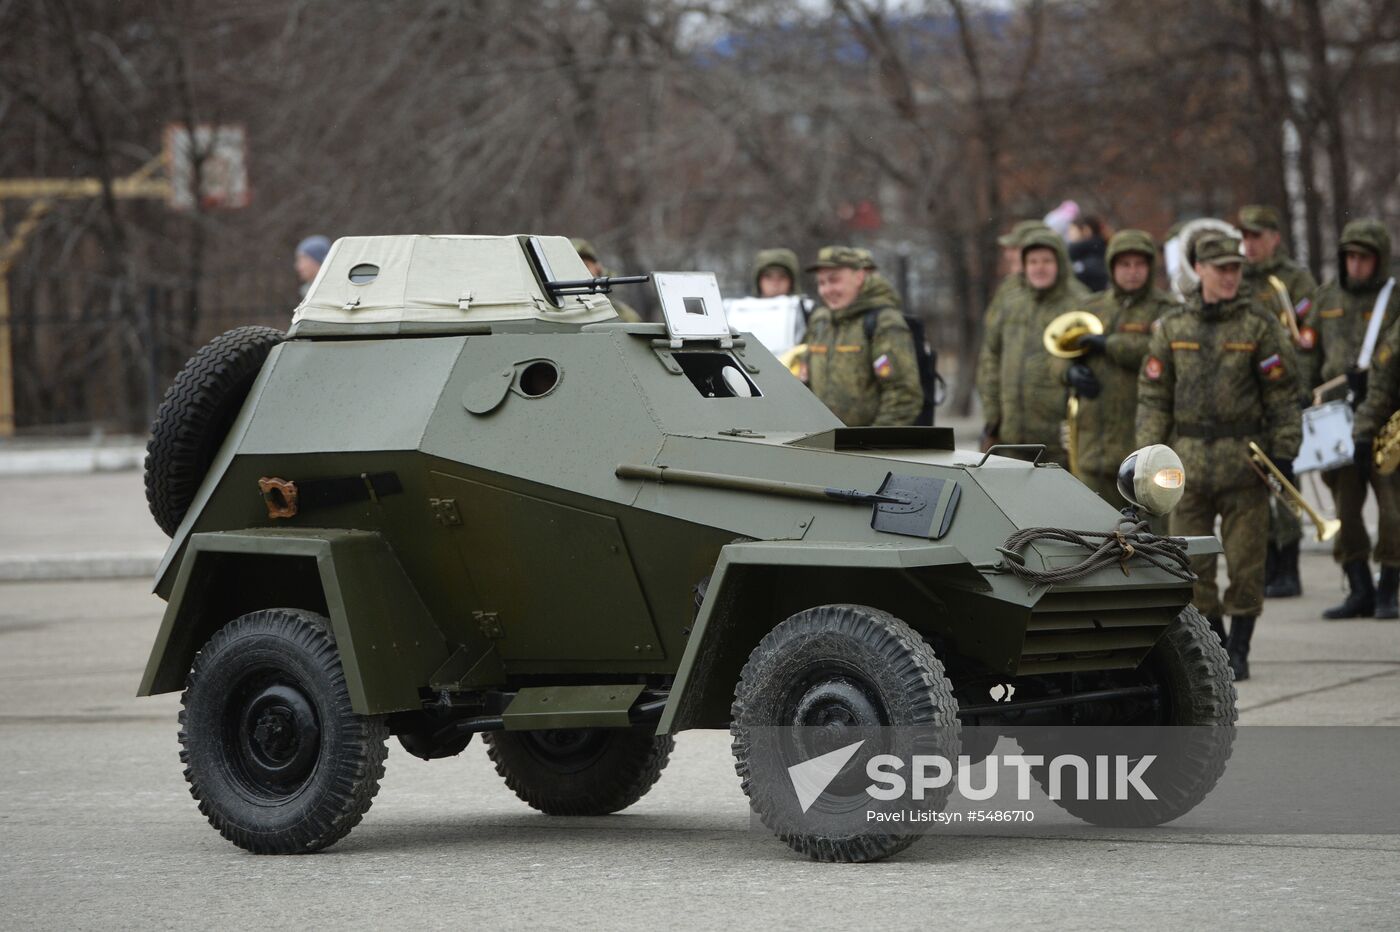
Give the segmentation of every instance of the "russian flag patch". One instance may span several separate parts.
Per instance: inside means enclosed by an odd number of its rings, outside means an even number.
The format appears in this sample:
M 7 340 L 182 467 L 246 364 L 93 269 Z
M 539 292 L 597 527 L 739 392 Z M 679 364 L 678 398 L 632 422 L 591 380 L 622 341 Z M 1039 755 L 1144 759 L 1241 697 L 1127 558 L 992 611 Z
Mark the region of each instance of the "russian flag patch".
M 1309 311 L 1312 305 L 1311 299 L 1306 297 L 1297 303 L 1295 310 L 1297 316 L 1302 317 Z

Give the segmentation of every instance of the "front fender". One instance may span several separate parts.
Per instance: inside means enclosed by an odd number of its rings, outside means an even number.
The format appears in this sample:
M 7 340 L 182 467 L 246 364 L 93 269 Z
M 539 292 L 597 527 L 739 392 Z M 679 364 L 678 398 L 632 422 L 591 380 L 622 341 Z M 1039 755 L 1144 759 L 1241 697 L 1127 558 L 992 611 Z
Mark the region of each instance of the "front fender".
M 181 689 L 196 653 L 218 628 L 242 614 L 264 608 L 293 607 L 323 612 L 329 617 L 354 710 L 361 714 L 377 714 L 421 707 L 419 691 L 448 657 L 446 641 L 387 542 L 378 533 L 335 529 L 296 528 L 191 534 L 137 695 L 144 696 Z
M 934 570 L 951 585 L 984 592 L 991 587 L 955 546 L 919 542 L 880 544 L 838 542 L 758 541 L 730 544 L 723 547 L 710 580 L 658 727 L 658 735 L 693 727 L 715 727 L 727 720 L 727 712 L 738 676 L 750 651 L 769 630 L 792 612 L 827 601 L 830 593 L 812 594 L 812 601 L 803 601 L 802 584 L 792 585 L 802 572 L 850 580 L 853 597 L 834 601 L 857 601 L 876 590 L 888 590 L 894 597 L 901 593 L 934 604 L 938 596 L 923 584 L 921 570 Z

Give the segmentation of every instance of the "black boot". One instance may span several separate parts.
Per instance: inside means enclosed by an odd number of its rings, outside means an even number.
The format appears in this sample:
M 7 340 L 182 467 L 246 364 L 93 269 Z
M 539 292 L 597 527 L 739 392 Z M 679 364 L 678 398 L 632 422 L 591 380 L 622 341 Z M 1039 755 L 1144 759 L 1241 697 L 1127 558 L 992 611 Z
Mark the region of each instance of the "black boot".
M 1228 657 L 1235 681 L 1242 681 L 1249 678 L 1248 658 L 1251 640 L 1257 616 L 1232 616 L 1227 648 Z
M 1376 594 L 1369 567 L 1368 561 L 1363 559 L 1349 561 L 1342 566 L 1349 584 L 1349 591 L 1345 600 L 1340 604 L 1324 611 L 1322 617 L 1333 620 L 1370 617 L 1374 615 Z
M 1270 598 L 1270 590 L 1276 586 L 1278 577 L 1279 565 L 1279 549 L 1270 541 L 1266 547 L 1265 576 L 1264 580 L 1265 596 Z
M 1400 589 L 1400 567 L 1392 566 L 1382 566 L 1376 591 L 1374 615 L 1375 619 L 1395 619 L 1400 618 L 1400 605 L 1397 605 L 1397 594 Z
M 1302 596 L 1302 590 L 1299 572 L 1299 543 L 1295 542 L 1278 548 L 1275 564 L 1275 571 L 1267 580 L 1264 595 L 1269 598 L 1284 598 Z
M 1218 615 L 1211 615 L 1206 617 L 1212 631 L 1218 638 L 1223 647 L 1227 641 L 1227 634 L 1223 624 L 1222 616 Z

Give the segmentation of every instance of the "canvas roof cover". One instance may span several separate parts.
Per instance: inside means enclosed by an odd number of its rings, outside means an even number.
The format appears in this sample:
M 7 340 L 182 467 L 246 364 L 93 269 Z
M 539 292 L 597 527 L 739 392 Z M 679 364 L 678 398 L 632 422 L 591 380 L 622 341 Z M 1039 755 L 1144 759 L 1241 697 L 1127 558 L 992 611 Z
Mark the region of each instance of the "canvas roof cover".
M 293 325 L 309 321 L 337 324 L 458 323 L 537 319 L 582 324 L 616 319 L 615 310 L 604 295 L 563 296 L 557 308 L 542 290 L 520 237 L 514 236 L 422 235 L 343 237 L 334 243 L 316 279 L 293 315 Z M 592 277 L 567 238 L 559 236 L 539 236 L 546 257 L 557 280 L 584 280 Z M 372 279 L 363 266 L 378 267 Z M 353 281 L 351 271 L 361 270 Z

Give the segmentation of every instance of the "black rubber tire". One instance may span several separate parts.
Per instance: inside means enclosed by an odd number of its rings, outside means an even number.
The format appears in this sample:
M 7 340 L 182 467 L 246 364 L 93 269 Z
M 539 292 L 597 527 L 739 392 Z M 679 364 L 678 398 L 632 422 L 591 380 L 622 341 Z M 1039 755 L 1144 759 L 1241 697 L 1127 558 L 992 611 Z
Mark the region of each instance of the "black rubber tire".
M 566 729 L 533 731 L 499 731 L 482 733 L 488 755 L 505 784 L 524 802 L 545 814 L 557 816 L 602 816 L 620 811 L 639 801 L 658 780 L 675 745 L 673 736 L 656 736 L 652 726 L 633 728 Z
M 223 626 L 196 655 L 183 696 L 179 738 L 187 783 L 202 812 L 225 839 L 256 854 L 297 854 L 322 850 L 347 834 L 369 809 L 384 772 L 388 726 L 385 716 L 365 716 L 354 713 L 337 651 L 325 617 L 298 609 L 276 608 L 246 614 Z M 272 763 L 286 764 L 276 785 L 254 772 L 267 758 L 267 739 L 258 737 L 271 708 L 275 740 L 290 717 L 287 708 L 301 708 L 316 729 L 286 729 L 296 735 L 290 752 L 279 746 Z M 264 710 L 256 729 L 246 730 L 257 709 Z M 296 700 L 266 699 L 271 689 Z
M 157 525 L 168 535 L 173 536 L 183 519 L 226 434 L 236 418 L 271 349 L 286 338 L 285 332 L 262 326 L 244 326 L 216 337 L 187 362 L 166 392 L 153 423 L 145 461 L 145 483 L 147 502 Z
M 1237 716 L 1237 696 L 1227 654 L 1206 618 L 1193 606 L 1187 606 L 1167 629 L 1144 661 L 1148 673 L 1164 692 L 1165 708 L 1161 720 L 1151 724 L 1167 726 L 1199 726 L 1173 730 L 1170 742 L 1153 739 L 1148 742 L 1159 758 L 1153 762 L 1149 784 L 1158 799 L 1107 800 L 1064 798 L 1054 801 L 1064 810 L 1089 823 L 1109 827 L 1149 827 L 1169 822 L 1189 812 L 1208 795 L 1222 776 L 1232 752 Z M 1032 771 L 1042 788 L 1048 790 L 1048 772 L 1039 766 Z M 1026 747 L 1027 752 L 1049 754 L 1068 749 Z
M 957 703 L 942 665 L 929 644 L 907 624 L 884 611 L 861 605 L 836 604 L 814 607 L 791 616 L 768 633 L 750 655 L 739 678 L 731 710 L 734 763 L 754 812 L 785 844 L 815 860 L 831 862 L 865 862 L 883 859 L 908 847 L 918 836 L 868 833 L 814 834 L 793 827 L 790 798 L 779 795 L 792 793 L 784 766 L 795 761 L 778 760 L 779 755 L 757 753 L 752 730 L 799 724 L 790 710 L 792 695 L 816 682 L 810 672 L 831 664 L 845 671 L 822 682 L 856 684 L 880 707 L 880 726 L 932 726 L 952 742 L 938 749 L 956 761 L 959 724 Z M 930 808 L 942 808 L 950 788 L 940 796 L 925 801 Z

